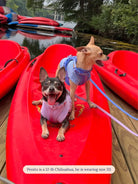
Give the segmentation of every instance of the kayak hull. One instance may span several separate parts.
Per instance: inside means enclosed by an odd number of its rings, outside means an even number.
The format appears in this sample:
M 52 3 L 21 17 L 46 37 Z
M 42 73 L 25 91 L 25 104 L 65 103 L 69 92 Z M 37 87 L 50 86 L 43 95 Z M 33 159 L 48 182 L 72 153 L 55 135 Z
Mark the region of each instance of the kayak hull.
M 100 67 L 102 66 L 95 65 L 95 67 L 104 83 L 110 88 L 119 96 L 123 99 L 129 104 L 133 107 L 138 110 L 138 65 L 138 54 L 134 52 L 122 50 L 123 51 L 115 51 L 110 53 L 109 56 L 109 60 L 107 61 L 103 61 L 104 66 Z
M 40 25 L 31 23 L 19 23 L 15 26 L 20 27 L 26 28 L 30 29 L 43 30 L 57 32 L 71 32 L 74 31 L 70 28 L 60 27 L 45 25 L 44 24 Z
M 23 171 L 24 166 L 29 165 L 39 165 L 43 166 L 52 165 L 66 165 L 111 165 L 112 152 L 111 148 L 112 146 L 111 123 L 110 118 L 96 108 L 91 110 L 85 101 L 78 99 L 75 103 L 76 110 L 75 113 L 75 120 L 70 122 L 70 128 L 65 135 L 65 141 L 59 143 L 56 138 L 59 127 L 55 124 L 48 123 L 48 127 L 50 134 L 48 139 L 41 138 L 40 111 L 41 106 L 33 106 L 31 101 L 40 99 L 42 97 L 41 92 L 41 85 L 39 81 L 39 75 L 40 67 L 44 67 L 48 71 L 49 76 L 54 77 L 58 64 L 62 58 L 66 57 L 71 54 L 76 56 L 76 50 L 71 46 L 62 44 L 58 44 L 50 47 L 41 55 L 34 59 L 28 66 L 24 72 L 18 84 L 13 98 L 9 116 L 7 132 L 6 149 L 6 155 L 7 177 L 9 179 L 17 184 L 42 184 L 47 183 L 51 184 L 56 183 L 69 184 L 73 184 L 77 183 L 82 184 L 86 183 L 89 184 L 110 184 L 111 174 L 36 174 L 25 174 Z M 109 112 L 109 109 L 107 101 L 91 83 L 91 100 L 92 100 Z M 93 69 L 91 76 L 96 83 L 103 89 L 102 85 L 98 76 L 97 72 Z M 76 92 L 80 97 L 85 98 L 85 86 L 79 86 Z M 69 89 L 69 86 L 65 86 Z
M 11 26 L 15 26 L 19 28 L 30 29 L 40 30 L 47 31 L 55 32 L 59 32 L 64 33 L 62 32 L 69 33 L 73 32 L 73 29 L 65 27 L 56 26 L 45 24 L 44 23 L 38 24 L 37 21 L 32 22 L 28 21 L 19 21 L 21 22 L 15 21 L 10 22 L 8 25 Z
M 14 86 L 17 82 L 21 74 L 29 62 L 30 60 L 30 55 L 28 50 L 26 47 L 22 47 L 16 42 L 8 40 L 0 40 L 0 47 L 1 51 L 0 58 L 0 84 L 1 88 L 0 93 L 0 99 L 8 93 Z
M 44 25 L 55 26 L 59 26 L 60 24 L 56 21 L 48 18 L 42 17 L 21 17 L 23 18 L 19 18 L 19 23 L 24 23 L 24 24 L 28 23 L 40 25 Z

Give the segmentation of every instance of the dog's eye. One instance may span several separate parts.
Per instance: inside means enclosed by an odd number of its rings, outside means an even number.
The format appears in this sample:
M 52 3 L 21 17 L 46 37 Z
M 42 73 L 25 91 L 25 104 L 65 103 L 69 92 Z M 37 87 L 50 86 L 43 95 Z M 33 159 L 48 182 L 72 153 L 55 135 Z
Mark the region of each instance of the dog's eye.
M 99 53 L 100 56 L 104 55 L 102 54 L 104 53 Z
M 54 85 L 58 87 L 59 85 L 60 87 L 60 83 L 58 82 L 54 82 Z
M 50 84 L 50 81 L 45 81 L 44 85 L 47 86 L 51 85 Z
M 56 82 L 54 83 L 55 87 L 59 90 L 62 90 L 62 86 L 60 82 Z

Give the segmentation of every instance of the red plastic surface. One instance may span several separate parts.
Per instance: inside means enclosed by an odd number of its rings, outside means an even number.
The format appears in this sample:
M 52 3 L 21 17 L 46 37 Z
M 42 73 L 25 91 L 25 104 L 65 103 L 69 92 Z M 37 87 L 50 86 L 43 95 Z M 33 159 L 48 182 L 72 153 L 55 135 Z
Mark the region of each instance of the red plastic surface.
M 87 103 L 78 99 L 75 103 L 76 111 L 75 120 L 71 121 L 71 125 L 70 128 L 65 135 L 66 138 L 64 142 L 58 142 L 56 139 L 57 133 L 59 128 L 49 123 L 48 127 L 50 134 L 49 138 L 45 140 L 46 139 L 41 138 L 40 112 L 40 106 L 33 106 L 31 101 L 40 99 L 42 97 L 41 92 L 41 85 L 39 81 L 39 75 L 40 67 L 44 67 L 52 78 L 55 74 L 58 64 L 62 58 L 66 57 L 71 54 L 76 55 L 76 50 L 71 46 L 62 44 L 58 44 L 49 47 L 44 53 L 31 62 L 35 64 L 29 64 L 22 76 L 19 82 L 14 95 L 10 111 L 7 130 L 6 153 L 6 157 L 7 175 L 9 179 L 17 184 L 55 184 L 59 183 L 66 184 L 109 184 L 111 178 L 110 174 L 36 174 L 25 174 L 23 171 L 23 167 L 27 165 L 111 165 L 112 150 L 111 149 L 112 145 L 111 124 L 110 118 L 96 108 L 94 109 L 90 109 Z M 107 101 L 91 83 L 91 100 L 109 112 L 109 109 Z M 95 69 L 92 70 L 91 76 L 103 91 L 103 89 L 101 82 Z M 85 86 L 82 85 L 77 88 L 77 94 L 85 99 Z M 69 86 L 67 86 L 68 90 Z
M 30 58 L 30 55 L 27 48 L 26 47 L 22 47 L 16 42 L 8 40 L 0 40 L 0 78 L 0 99 L 9 92 L 16 83 L 20 76 L 23 71 L 29 62 Z M 7 61 L 11 60 L 12 59 L 14 60 L 12 61 L 5 67 L 4 66 Z
M 59 23 L 56 21 L 48 18 L 42 17 L 22 17 L 19 19 L 19 23 L 24 23 L 29 22 L 31 24 L 41 24 L 48 25 L 59 26 Z
M 103 67 L 96 65 L 95 66 L 96 69 L 100 75 L 104 83 L 108 86 L 117 94 L 128 103 L 136 109 L 138 110 L 138 54 L 134 52 L 130 51 L 121 50 L 119 51 L 115 51 L 110 53 L 109 56 L 109 60 L 107 61 L 103 61 L 104 65 Z M 120 77 L 119 74 L 124 74 L 122 73 L 126 73 L 126 76 Z M 117 73 L 115 73 L 115 70 L 118 69 Z
M 4 11 L 3 6 L 0 6 L 0 14 L 4 14 Z
M 19 25 L 20 24 L 24 23 L 23 24 L 29 23 L 27 24 L 31 24 L 46 25 L 55 26 L 59 26 L 59 23 L 51 19 L 46 19 L 45 21 L 44 17 L 42 20 L 40 16 L 40 18 L 38 17 L 35 17 L 31 18 L 22 19 L 19 21 Z
M 4 15 L 2 14 L 0 14 L 0 23 L 3 24 L 7 23 L 8 18 Z

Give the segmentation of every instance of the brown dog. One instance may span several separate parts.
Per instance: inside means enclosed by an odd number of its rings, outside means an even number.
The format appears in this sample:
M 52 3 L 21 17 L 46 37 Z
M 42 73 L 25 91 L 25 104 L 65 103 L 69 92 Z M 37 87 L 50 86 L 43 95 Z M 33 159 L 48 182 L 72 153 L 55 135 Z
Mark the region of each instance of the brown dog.
M 70 116 L 70 120 L 73 120 L 75 117 L 75 108 L 74 104 L 75 96 L 75 92 L 78 85 L 86 84 L 85 85 L 86 91 L 87 101 L 90 107 L 96 107 L 90 100 L 90 80 L 89 82 L 90 77 L 90 73 L 94 64 L 98 61 L 107 60 L 108 58 L 105 54 L 104 56 L 102 49 L 94 44 L 94 37 L 91 37 L 90 41 L 89 42 L 86 46 L 83 46 L 76 48 L 78 52 L 77 51 L 77 56 L 72 57 L 70 56 L 67 58 L 62 59 L 58 67 L 57 72 L 58 74 L 58 72 L 61 67 L 65 67 L 66 72 L 66 76 L 65 80 L 68 85 L 70 85 L 70 94 L 72 101 L 72 106 L 73 104 L 72 111 Z

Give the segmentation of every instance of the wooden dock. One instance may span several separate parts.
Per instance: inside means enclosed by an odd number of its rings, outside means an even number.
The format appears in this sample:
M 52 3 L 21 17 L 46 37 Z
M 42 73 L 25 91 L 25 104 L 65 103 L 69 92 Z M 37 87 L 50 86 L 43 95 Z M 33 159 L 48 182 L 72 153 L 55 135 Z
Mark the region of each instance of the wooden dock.
M 116 170 L 114 174 L 112 176 L 111 184 L 137 184 L 138 182 L 138 138 L 128 132 L 114 121 L 112 121 L 112 164 L 115 168 Z M 8 117 L 10 107 L 12 98 L 13 96 L 14 90 L 12 90 L 8 95 L 1 100 L 0 101 L 0 175 L 6 178 L 6 161 L 5 150 L 6 132 Z M 138 121 L 134 120 L 130 118 L 119 110 L 113 105 L 109 102 L 110 110 L 111 114 L 113 115 L 127 126 L 133 131 L 137 133 L 138 133 Z M 122 100 L 109 89 L 104 85 L 105 90 L 107 95 L 115 102 L 132 115 L 138 118 L 138 112 L 131 107 Z M 4 184 L 4 183 L 0 181 L 0 184 Z

